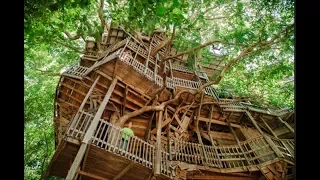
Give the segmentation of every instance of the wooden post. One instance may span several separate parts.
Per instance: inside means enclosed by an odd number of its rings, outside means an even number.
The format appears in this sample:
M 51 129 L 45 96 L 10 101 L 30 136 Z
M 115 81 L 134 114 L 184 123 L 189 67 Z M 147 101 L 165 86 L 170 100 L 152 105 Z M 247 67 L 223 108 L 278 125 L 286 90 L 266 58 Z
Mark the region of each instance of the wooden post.
M 173 78 L 172 64 L 170 59 L 169 61 L 169 65 L 170 71 L 170 77 Z
M 100 77 L 100 75 L 99 75 L 94 82 L 90 88 L 84 99 L 81 104 L 76 114 L 71 123 L 69 127 L 73 127 L 77 120 L 79 116 L 79 112 L 82 111 L 84 106 L 92 92 L 98 81 Z
M 278 138 L 276 134 L 275 133 L 271 128 L 261 116 L 260 117 L 260 118 L 265 125 L 268 129 L 273 135 L 274 137 Z
M 167 147 L 168 149 L 167 150 L 169 154 L 169 160 L 172 160 L 171 143 L 171 138 L 170 140 L 171 132 L 170 127 L 171 123 L 169 123 L 168 127 L 167 138 L 168 146 Z
M 86 133 L 84 137 L 81 145 L 79 150 L 71 167 L 66 178 L 68 180 L 73 180 L 76 174 L 78 168 L 84 155 L 88 145 L 90 142 L 95 130 L 96 130 L 98 123 L 105 108 L 105 107 L 107 104 L 114 89 L 117 82 L 117 78 L 113 79 L 111 84 L 106 94 L 97 111 Z
M 146 74 L 148 66 L 149 59 L 150 57 L 151 47 L 151 43 L 150 43 L 148 55 L 147 60 L 146 59 L 145 65 L 144 74 Z M 157 66 L 157 64 L 154 65 Z
M 156 59 L 154 69 L 154 82 L 156 82 L 157 72 L 157 63 L 159 56 L 157 52 L 156 57 Z
M 208 133 L 209 137 L 215 152 L 220 165 L 220 169 L 221 168 L 223 167 L 222 162 L 218 154 L 218 151 L 216 150 L 212 136 L 210 133 Z
M 231 132 L 236 140 L 238 145 L 246 160 L 249 166 L 250 165 L 251 165 L 249 158 L 248 158 L 243 149 L 237 136 L 236 135 L 236 134 L 231 125 L 229 120 L 227 120 L 228 125 Z
M 289 130 L 290 131 L 293 133 L 294 133 L 294 129 L 286 122 L 284 121 L 279 117 L 277 117 L 278 120 L 286 126 Z
M 279 139 L 277 135 L 275 133 L 263 118 L 260 116 L 260 118 L 263 122 L 265 125 L 273 135 L 275 137 L 278 139 Z M 280 139 L 281 144 L 287 149 L 289 153 L 293 156 L 293 154 L 291 154 L 291 152 L 286 144 L 281 140 Z
M 161 127 L 161 123 L 163 115 L 163 111 L 160 111 L 159 114 L 159 116 L 157 124 L 157 130 L 156 145 L 156 149 L 155 170 L 154 174 L 160 174 L 161 172 L 160 165 L 161 167 L 161 129 L 162 129 Z
M 152 123 L 153 117 L 154 119 L 155 112 L 156 111 L 154 111 L 151 116 L 149 120 L 148 126 L 144 136 L 144 139 L 147 143 L 149 138 L 150 134 L 150 131 Z
M 277 156 L 282 158 L 283 157 L 284 157 L 281 152 L 276 146 L 272 140 L 267 136 L 264 133 L 260 128 L 248 110 L 245 111 L 245 112 L 249 118 L 251 122 L 252 122 L 255 127 L 267 142 L 270 146 L 272 150 L 276 153 Z
M 132 162 L 131 162 L 123 169 L 122 170 L 117 176 L 113 178 L 113 180 L 117 180 L 121 178 L 124 174 L 128 172 L 135 163 L 133 160 Z

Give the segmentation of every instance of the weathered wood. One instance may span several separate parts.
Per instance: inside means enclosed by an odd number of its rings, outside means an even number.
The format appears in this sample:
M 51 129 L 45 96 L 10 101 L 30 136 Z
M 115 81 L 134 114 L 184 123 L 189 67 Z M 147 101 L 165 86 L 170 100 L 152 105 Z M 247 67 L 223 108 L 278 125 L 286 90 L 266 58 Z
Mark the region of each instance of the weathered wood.
M 223 126 L 228 126 L 228 124 L 226 122 L 215 119 L 211 119 L 211 121 L 209 118 L 199 117 L 199 121 L 205 122 L 209 122 L 209 121 L 214 124 L 225 125 Z M 236 128 L 240 128 L 242 126 L 234 123 L 231 123 L 231 126 Z M 196 119 L 196 117 L 193 118 Z
M 87 143 L 82 143 L 78 152 L 73 162 L 71 167 L 68 172 L 68 174 L 66 178 L 66 180 L 73 180 L 76 175 L 77 172 L 84 155 L 88 145 Z
M 260 118 L 265 125 L 269 131 L 270 132 L 271 132 L 274 137 L 278 138 L 274 131 L 272 129 L 267 123 L 264 119 L 264 118 L 260 116 Z
M 117 176 L 112 179 L 114 180 L 118 180 L 119 179 L 132 168 L 133 165 L 135 164 L 133 160 L 132 162 L 127 165 Z
M 150 131 L 152 123 L 153 117 L 154 119 L 155 112 L 153 112 L 149 120 L 148 126 L 146 132 L 145 130 L 144 140 L 147 141 L 148 141 L 148 140 L 150 136 Z
M 250 165 L 251 165 L 250 161 L 243 149 L 239 140 L 229 121 L 228 119 L 227 122 L 229 126 L 229 128 L 232 134 L 236 140 L 239 147 L 246 160 L 249 166 Z
M 79 170 L 81 171 L 78 171 L 79 174 L 92 178 L 100 180 L 108 180 L 108 179 L 101 177 L 91 173 L 86 172 Z
M 93 90 L 100 78 L 100 75 L 99 75 L 94 82 L 87 93 L 78 110 L 78 111 L 72 121 L 72 123 L 70 123 L 70 127 L 73 127 L 74 125 L 74 124 L 78 118 L 79 116 L 79 112 L 82 111 L 84 106 L 87 101 Z
M 293 133 L 294 133 L 294 129 L 286 122 L 284 121 L 279 117 L 276 118 L 282 123 Z
M 161 125 L 163 113 L 163 111 L 159 111 L 159 115 L 157 123 L 157 130 L 156 147 L 156 152 L 155 163 L 154 174 L 160 174 L 161 158 L 161 127 L 162 127 Z
M 73 162 L 71 167 L 66 178 L 68 180 L 73 180 L 76 174 L 76 172 L 79 166 L 84 154 L 88 144 L 90 143 L 91 139 L 100 119 L 105 107 L 108 102 L 111 95 L 114 89 L 117 82 L 117 79 L 114 79 L 111 84 L 105 96 L 96 113 L 85 135 L 82 141 L 82 143 L 76 157 L 74 162 Z
M 283 156 L 281 152 L 276 146 L 272 140 L 267 136 L 264 133 L 260 128 L 252 116 L 249 111 L 246 111 L 246 115 L 250 118 L 249 119 L 255 127 L 264 138 L 270 146 L 272 150 L 276 153 L 277 156 L 282 158 Z

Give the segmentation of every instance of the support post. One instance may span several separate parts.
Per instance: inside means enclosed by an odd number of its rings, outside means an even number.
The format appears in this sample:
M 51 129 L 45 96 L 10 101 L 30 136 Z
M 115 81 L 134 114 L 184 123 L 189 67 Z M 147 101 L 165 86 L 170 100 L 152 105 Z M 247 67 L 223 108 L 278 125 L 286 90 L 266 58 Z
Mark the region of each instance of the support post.
M 170 59 L 169 61 L 169 65 L 170 71 L 170 77 L 173 78 L 172 64 Z
M 209 137 L 215 152 L 220 165 L 220 168 L 223 168 L 223 165 L 221 160 L 218 154 L 218 152 L 215 146 L 211 133 L 208 133 Z
M 129 163 L 117 176 L 113 178 L 113 180 L 117 180 L 121 178 L 124 174 L 128 172 L 134 164 L 134 161 L 133 161 Z
M 294 129 L 286 122 L 284 121 L 279 117 L 277 117 L 278 120 L 286 126 L 289 130 L 290 131 L 293 133 L 294 133 Z
M 237 136 L 236 135 L 235 131 L 234 130 L 231 125 L 229 120 L 227 120 L 228 125 L 230 130 L 232 134 L 236 140 L 238 145 L 246 160 L 249 166 L 250 165 L 251 165 L 249 158 L 248 158 L 243 149 Z
M 157 124 L 157 129 L 156 146 L 156 153 L 155 166 L 155 170 L 154 174 L 160 174 L 161 170 L 160 168 L 161 164 L 161 128 L 162 130 L 161 125 L 161 123 L 163 115 L 163 111 L 159 111 L 159 116 Z
M 263 118 L 260 116 L 260 118 L 263 122 L 265 125 L 273 135 L 275 137 L 278 139 L 279 139 L 277 135 L 275 133 Z M 280 139 L 281 144 L 287 149 L 289 153 L 293 156 L 293 154 L 291 154 L 291 152 L 286 144 L 281 140 Z
M 147 70 L 150 57 L 151 47 L 151 43 L 150 43 L 148 55 L 147 60 L 146 59 L 145 65 L 144 74 L 146 74 Z M 157 66 L 157 64 L 154 65 Z
M 157 52 L 156 57 L 156 59 L 154 69 L 154 82 L 156 82 L 157 72 L 157 63 L 159 56 Z
M 109 101 L 111 95 L 114 89 L 117 82 L 117 78 L 113 79 L 111 84 L 106 94 L 97 111 L 86 133 L 84 137 L 81 145 L 79 150 L 71 167 L 66 178 L 68 180 L 73 180 L 76 174 L 80 164 L 82 160 L 89 143 L 91 143 L 90 142 L 95 130 L 96 130 L 98 123 L 105 108 L 105 107 Z
M 77 120 L 79 116 L 80 111 L 82 111 L 84 106 L 92 92 L 97 83 L 100 78 L 100 75 L 99 75 L 94 82 L 87 93 L 79 108 L 71 123 L 69 127 L 73 127 Z
M 249 118 L 251 122 L 252 122 L 255 127 L 267 142 L 270 146 L 272 150 L 276 153 L 277 156 L 282 158 L 283 156 L 281 152 L 276 146 L 272 140 L 271 141 L 270 137 L 266 136 L 262 130 L 260 128 L 248 110 L 245 111 L 245 112 Z

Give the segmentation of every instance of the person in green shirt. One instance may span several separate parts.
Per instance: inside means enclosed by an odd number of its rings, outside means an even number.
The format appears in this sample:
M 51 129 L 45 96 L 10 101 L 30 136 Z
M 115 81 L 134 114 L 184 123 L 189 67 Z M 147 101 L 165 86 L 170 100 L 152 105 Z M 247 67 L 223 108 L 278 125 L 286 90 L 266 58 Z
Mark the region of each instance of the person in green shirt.
M 129 143 L 130 137 L 130 136 L 134 136 L 134 133 L 132 129 L 131 130 L 132 124 L 132 122 L 129 122 L 128 127 L 123 128 L 122 131 L 123 129 L 122 136 L 122 142 L 121 149 L 126 150 Z

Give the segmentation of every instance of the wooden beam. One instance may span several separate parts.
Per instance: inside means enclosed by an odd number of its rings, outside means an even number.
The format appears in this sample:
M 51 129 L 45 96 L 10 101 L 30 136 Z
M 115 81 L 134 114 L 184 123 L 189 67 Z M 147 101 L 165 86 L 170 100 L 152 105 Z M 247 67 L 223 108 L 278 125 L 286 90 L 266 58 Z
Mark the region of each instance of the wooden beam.
M 249 166 L 250 164 L 251 166 L 251 164 L 241 145 L 239 140 L 237 136 L 236 135 L 236 134 L 231 125 L 229 119 L 227 119 L 227 122 L 230 130 L 232 134 L 236 140 L 239 147 L 246 160 Z
M 161 126 L 162 128 L 161 123 L 162 121 L 163 111 L 159 111 L 159 117 L 157 123 L 157 134 L 156 145 L 156 149 L 155 166 L 154 174 L 159 174 L 161 173 L 160 169 L 161 163 Z
M 91 173 L 86 172 L 79 170 L 81 171 L 78 171 L 79 174 L 92 178 L 100 180 L 108 180 L 108 179 L 95 175 Z
M 262 130 L 260 128 L 252 116 L 249 111 L 246 110 L 246 112 L 245 110 L 246 114 L 249 118 L 249 119 L 255 127 L 264 138 L 270 146 L 273 151 L 275 152 L 278 157 L 282 158 L 284 157 L 281 152 L 276 146 L 272 140 L 271 141 L 270 137 L 266 136 Z
M 214 124 L 225 125 L 223 126 L 228 126 L 228 124 L 226 122 L 215 119 L 211 119 L 211 121 L 209 118 L 199 117 L 199 121 L 205 122 L 209 122 L 209 121 Z M 231 126 L 237 128 L 241 128 L 241 125 L 236 124 L 232 123 L 231 122 Z M 196 119 L 196 117 L 193 118 Z
M 73 180 L 76 175 L 77 172 L 80 164 L 82 160 L 88 145 L 89 144 L 83 143 L 82 143 L 72 164 L 71 167 L 68 172 L 66 179 L 69 180 Z
M 269 131 L 270 132 L 271 132 L 274 137 L 278 138 L 278 137 L 272 129 L 267 123 L 261 115 L 260 118 L 265 125 Z
M 294 129 L 286 122 L 284 121 L 279 117 L 277 117 L 278 120 L 286 126 L 289 130 L 290 131 L 293 133 L 294 133 Z
M 113 178 L 113 180 L 117 180 L 121 178 L 124 174 L 128 172 L 135 163 L 133 162 L 135 161 L 133 161 L 129 163 L 117 176 Z
M 144 139 L 147 143 L 149 138 L 150 132 L 150 130 L 152 125 L 152 121 L 154 117 L 155 113 L 155 111 L 154 111 L 151 116 L 149 120 L 147 129 L 144 136 Z
M 124 115 L 126 102 L 128 91 L 128 87 L 126 84 L 125 89 L 125 90 L 124 94 L 122 108 L 123 106 L 122 110 L 122 114 L 123 112 L 122 117 Z
M 97 111 L 85 135 L 82 141 L 82 143 L 74 161 L 67 175 L 66 179 L 69 180 L 73 180 L 79 167 L 80 163 L 83 158 L 83 157 L 88 145 L 91 141 L 91 139 L 97 127 L 98 123 L 105 108 L 105 107 L 107 104 L 114 89 L 118 79 L 114 78 L 106 94 Z
M 85 156 L 83 161 L 82 164 L 82 169 L 84 172 L 85 168 L 84 170 L 86 162 L 89 152 L 91 146 L 89 144 L 86 153 L 85 151 Z M 82 175 L 80 175 L 80 180 L 82 180 Z
M 221 132 L 213 131 L 209 131 L 208 133 L 213 139 L 228 140 L 234 141 L 235 139 L 233 135 L 229 133 Z
M 260 118 L 263 122 L 265 125 L 273 135 L 275 137 L 278 139 L 278 136 L 276 134 L 266 122 L 260 115 Z M 290 153 L 292 152 L 290 151 L 288 145 L 287 147 L 287 143 L 286 145 L 281 139 L 280 141 L 281 143 L 293 157 L 295 155 Z
M 151 48 L 152 47 L 150 44 L 149 49 L 148 56 L 145 62 L 145 65 L 144 74 L 146 74 L 148 66 L 148 64 L 150 56 Z M 156 63 L 155 66 L 157 65 Z
M 73 127 L 76 122 L 76 120 L 77 120 L 79 116 L 79 112 L 82 111 L 84 106 L 92 92 L 97 83 L 100 78 L 100 75 L 99 75 L 94 82 L 87 93 L 79 108 L 70 125 L 68 128 L 71 127 Z

